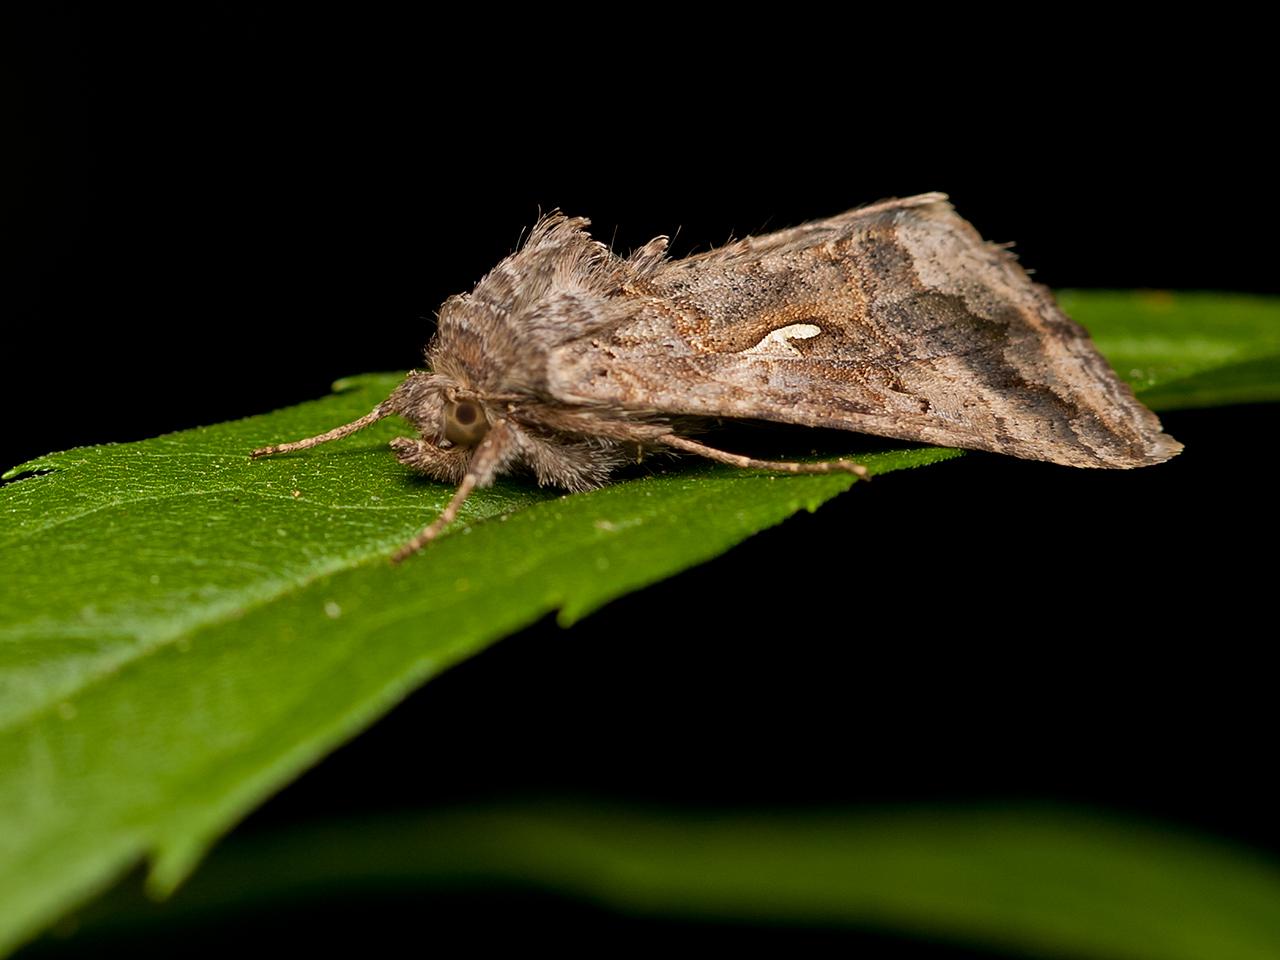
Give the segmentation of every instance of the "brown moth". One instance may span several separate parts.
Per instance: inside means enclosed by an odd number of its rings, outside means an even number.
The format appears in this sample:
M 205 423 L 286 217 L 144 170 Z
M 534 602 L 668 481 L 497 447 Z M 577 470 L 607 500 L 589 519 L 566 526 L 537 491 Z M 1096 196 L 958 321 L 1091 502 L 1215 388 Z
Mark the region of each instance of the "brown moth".
M 444 302 L 435 336 L 425 351 L 429 372 L 414 372 L 368 415 L 316 437 L 254 450 L 255 457 L 301 450 L 345 436 L 395 413 L 413 423 L 421 438 L 399 437 L 390 444 L 400 462 L 458 487 L 444 511 L 393 557 L 400 561 L 430 542 L 452 521 L 470 492 L 517 468 L 531 471 L 540 483 L 577 491 L 602 485 L 616 468 L 646 451 L 687 452 L 740 467 L 792 473 L 847 471 L 866 477 L 866 469 L 847 460 L 807 463 L 765 461 L 723 452 L 682 434 L 705 418 L 748 418 L 847 430 L 1085 467 L 1130 468 L 1163 462 L 1182 450 L 1097 352 L 1089 338 L 1002 248 L 985 242 L 939 192 L 879 203 L 679 260 L 666 259 L 667 237 L 658 237 L 624 259 L 588 236 L 587 220 L 553 213 L 540 219 L 522 246 L 481 280 L 472 291 Z

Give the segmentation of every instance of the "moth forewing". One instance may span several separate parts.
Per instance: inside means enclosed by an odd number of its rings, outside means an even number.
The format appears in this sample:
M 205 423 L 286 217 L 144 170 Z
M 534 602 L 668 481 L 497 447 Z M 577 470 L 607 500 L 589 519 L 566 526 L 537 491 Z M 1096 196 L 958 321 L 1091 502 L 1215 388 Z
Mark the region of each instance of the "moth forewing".
M 608 330 L 558 347 L 548 362 L 549 389 L 560 402 L 659 410 L 671 415 L 750 418 L 849 430 L 1087 467 L 1133 467 L 1163 462 L 1181 449 L 1111 369 L 1080 326 L 1062 312 L 1047 289 L 1032 282 L 1008 250 L 987 243 L 937 194 L 886 203 L 661 266 L 648 280 L 649 296 L 632 317 Z

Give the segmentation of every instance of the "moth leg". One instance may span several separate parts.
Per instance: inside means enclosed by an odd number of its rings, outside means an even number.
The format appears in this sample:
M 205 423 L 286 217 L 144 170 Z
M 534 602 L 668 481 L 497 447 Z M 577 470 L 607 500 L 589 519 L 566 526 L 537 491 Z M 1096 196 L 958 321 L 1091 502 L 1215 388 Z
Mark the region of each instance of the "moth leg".
M 673 435 L 658 437 L 660 442 L 677 449 L 737 467 L 795 474 L 824 473 L 847 471 L 867 481 L 871 478 L 865 466 L 847 460 L 838 460 L 810 463 L 805 462 L 761 460 L 716 449 L 686 438 Z
M 403 436 L 391 440 L 389 444 L 399 462 L 408 466 L 418 467 L 421 469 L 428 456 L 427 444 L 421 439 Z
M 425 473 L 439 480 L 460 483 L 466 472 L 469 457 L 465 448 L 454 447 L 442 448 L 420 439 L 402 436 L 391 440 L 389 445 L 400 463 Z

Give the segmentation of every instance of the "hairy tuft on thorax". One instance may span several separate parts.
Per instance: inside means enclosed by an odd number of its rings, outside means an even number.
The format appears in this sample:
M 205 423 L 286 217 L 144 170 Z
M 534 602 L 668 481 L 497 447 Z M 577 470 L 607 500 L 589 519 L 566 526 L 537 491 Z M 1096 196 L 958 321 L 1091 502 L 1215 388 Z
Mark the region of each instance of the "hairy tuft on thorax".
M 644 298 L 634 296 L 663 261 L 667 238 L 657 238 L 628 258 L 619 257 L 586 232 L 587 218 L 570 218 L 556 211 L 540 218 L 521 247 L 482 278 L 471 293 L 452 297 L 441 307 L 437 334 L 426 354 L 429 367 L 466 387 L 490 395 L 535 397 L 546 392 L 546 362 L 549 352 L 560 345 L 613 327 L 632 318 L 644 304 Z

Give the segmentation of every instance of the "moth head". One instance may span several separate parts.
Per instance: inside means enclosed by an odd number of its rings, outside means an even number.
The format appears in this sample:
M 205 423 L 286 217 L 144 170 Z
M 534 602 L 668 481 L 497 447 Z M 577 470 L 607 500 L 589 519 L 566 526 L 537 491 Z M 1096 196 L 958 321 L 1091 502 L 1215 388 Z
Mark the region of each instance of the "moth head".
M 441 432 L 445 441 L 452 445 L 467 447 L 472 447 L 478 444 L 488 432 L 490 424 L 485 407 L 478 400 L 465 398 L 450 400 L 446 398 L 442 408 Z
M 437 374 L 414 372 L 381 405 L 386 412 L 398 414 L 414 425 L 421 439 L 399 438 L 391 444 L 401 461 L 441 481 L 457 483 L 466 474 L 477 448 L 491 430 L 491 417 L 482 399 L 450 377 Z
M 414 372 L 391 395 L 385 403 L 388 408 L 412 423 L 424 440 L 442 449 L 475 447 L 484 439 L 490 427 L 490 416 L 482 400 L 472 391 L 466 389 L 449 377 L 433 374 Z

